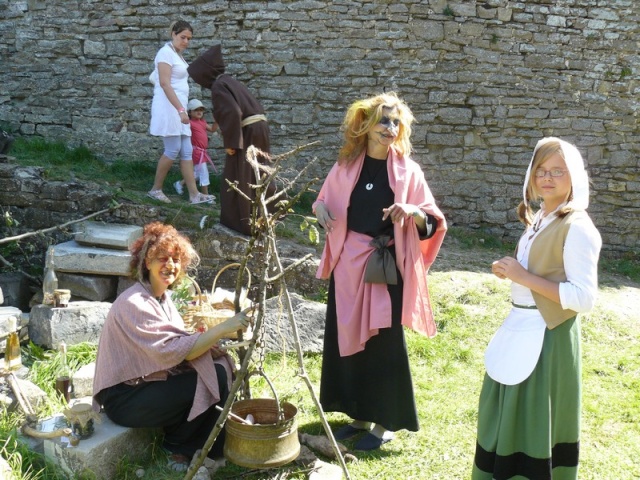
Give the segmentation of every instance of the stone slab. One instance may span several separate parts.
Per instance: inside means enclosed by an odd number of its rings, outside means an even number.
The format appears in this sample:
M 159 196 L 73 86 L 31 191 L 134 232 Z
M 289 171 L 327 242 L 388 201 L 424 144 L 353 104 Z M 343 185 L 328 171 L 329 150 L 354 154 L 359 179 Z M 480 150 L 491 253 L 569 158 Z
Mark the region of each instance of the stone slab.
M 74 396 L 79 397 L 91 397 L 93 393 L 93 381 L 95 373 L 95 362 L 91 362 L 77 370 L 73 375 Z
M 29 337 L 34 343 L 51 349 L 57 348 L 63 340 L 68 346 L 84 342 L 98 343 L 99 337 L 107 315 L 112 303 L 103 302 L 77 301 L 79 302 L 70 302 L 67 308 L 54 308 L 44 305 L 36 305 L 31 309 L 29 321 Z
M 0 273 L 0 305 L 17 307 L 23 310 L 28 310 L 28 306 L 30 295 L 28 280 L 21 273 L 13 272 L 7 273 Z
M 14 316 L 18 319 L 19 319 L 22 313 L 22 312 L 19 308 L 11 306 L 4 306 L 0 307 L 0 321 L 5 320 L 10 316 Z
M 109 224 L 100 222 L 88 221 L 80 225 L 80 231 L 76 233 L 75 240 L 78 244 L 125 250 L 128 250 L 135 240 L 142 236 L 143 228 L 139 226 L 122 224 Z
M 77 273 L 57 272 L 58 282 L 58 287 L 62 289 L 70 289 L 73 301 L 82 299 L 93 301 L 112 301 L 115 299 L 118 281 L 118 277 L 107 275 L 79 274 Z
M 71 478 L 91 472 L 95 477 L 90 477 L 102 480 L 111 480 L 117 477 L 117 464 L 125 458 L 134 461 L 140 461 L 151 456 L 154 437 L 158 431 L 151 429 L 135 429 L 123 427 L 113 423 L 105 414 L 100 413 L 100 422 L 94 422 L 94 432 L 88 439 L 81 439 L 78 445 L 71 447 L 66 437 L 44 440 L 44 452 L 45 458 L 62 468 Z M 61 422 L 64 421 L 64 416 L 60 414 L 55 417 Z M 90 399 L 82 399 L 83 402 L 90 402 Z
M 137 280 L 133 280 L 133 279 L 127 276 L 128 277 L 120 276 L 122 277 L 118 277 L 118 281 L 117 290 L 116 296 L 118 296 L 124 291 L 135 284 Z
M 10 332 L 9 331 L 9 325 L 8 318 L 12 316 L 16 317 L 17 321 L 17 328 L 21 329 L 24 323 L 24 322 L 21 310 L 15 307 L 9 306 L 0 307 L 0 353 L 4 354 L 6 346 L 6 338 Z M 4 367 L 4 360 L 0 358 L 0 364 Z
M 78 273 L 108 275 L 128 275 L 131 255 L 128 251 L 111 249 L 81 245 L 74 240 L 59 244 L 54 247 L 54 263 L 56 271 Z

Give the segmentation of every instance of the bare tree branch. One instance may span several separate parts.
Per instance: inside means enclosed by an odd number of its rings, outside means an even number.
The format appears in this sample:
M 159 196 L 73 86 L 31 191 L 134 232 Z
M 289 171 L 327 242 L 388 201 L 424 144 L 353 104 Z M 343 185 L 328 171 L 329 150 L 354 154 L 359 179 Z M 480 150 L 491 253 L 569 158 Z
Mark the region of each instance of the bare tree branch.
M 84 221 L 99 215 L 115 210 L 119 209 L 122 205 L 117 203 L 115 206 L 94 213 L 77 220 L 73 220 L 65 223 L 48 228 L 26 233 L 12 237 L 6 237 L 0 240 L 0 244 L 9 243 L 9 242 L 22 240 L 29 237 L 46 233 L 56 230 L 61 230 L 66 227 L 73 224 Z

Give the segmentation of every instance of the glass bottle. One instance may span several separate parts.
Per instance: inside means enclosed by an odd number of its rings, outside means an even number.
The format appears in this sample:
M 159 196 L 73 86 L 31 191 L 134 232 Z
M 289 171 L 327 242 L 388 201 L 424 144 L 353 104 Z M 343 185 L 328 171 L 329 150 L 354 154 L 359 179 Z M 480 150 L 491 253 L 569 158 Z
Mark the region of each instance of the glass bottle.
M 17 320 L 15 316 L 8 317 L 9 334 L 6 341 L 5 362 L 5 368 L 8 370 L 18 370 L 22 365 L 19 335 L 17 331 Z
M 45 275 L 43 281 L 43 304 L 54 306 L 55 302 L 54 293 L 58 286 L 58 281 L 55 273 L 54 258 L 54 249 L 50 248 L 47 254 Z
M 61 366 L 56 381 L 56 390 L 65 400 L 67 404 L 70 401 L 73 390 L 71 375 L 67 360 L 67 347 L 65 343 L 61 341 L 59 348 Z

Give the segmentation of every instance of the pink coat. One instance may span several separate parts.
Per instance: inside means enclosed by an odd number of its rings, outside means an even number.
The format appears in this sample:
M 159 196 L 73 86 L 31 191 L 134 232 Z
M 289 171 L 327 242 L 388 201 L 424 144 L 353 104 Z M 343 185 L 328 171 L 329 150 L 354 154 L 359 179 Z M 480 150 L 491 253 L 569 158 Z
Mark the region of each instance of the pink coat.
M 347 212 L 351 193 L 359 177 L 364 160 L 364 151 L 356 160 L 347 165 L 335 164 L 329 173 L 313 206 L 322 201 L 335 218 L 332 231 L 326 235 L 326 241 L 316 278 L 328 279 L 335 270 L 336 304 L 338 320 L 338 339 L 341 356 L 346 356 L 362 351 L 367 340 L 378 333 L 379 328 L 391 327 L 391 304 L 386 284 L 364 283 L 364 270 L 367 260 L 375 248 L 368 246 L 369 236 L 347 231 Z M 396 203 L 404 203 L 416 205 L 439 220 L 436 233 L 429 239 L 421 241 L 413 218 L 394 224 L 394 236 L 397 266 L 404 281 L 402 319 L 402 324 L 420 333 L 432 337 L 437 333 L 431 308 L 427 280 L 427 273 L 439 250 L 447 229 L 445 217 L 436 205 L 420 166 L 410 158 L 400 155 L 391 148 L 387 164 L 390 186 L 394 193 Z

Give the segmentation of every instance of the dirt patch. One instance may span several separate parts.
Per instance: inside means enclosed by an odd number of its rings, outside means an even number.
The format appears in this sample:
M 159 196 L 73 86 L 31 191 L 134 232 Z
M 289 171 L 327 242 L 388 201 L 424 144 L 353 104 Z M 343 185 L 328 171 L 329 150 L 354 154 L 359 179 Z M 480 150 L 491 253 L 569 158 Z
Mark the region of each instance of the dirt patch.
M 623 322 L 630 324 L 631 328 L 640 330 L 640 283 L 633 281 L 627 277 L 609 272 L 600 273 L 599 283 L 600 283 L 598 298 L 596 304 L 596 309 L 609 313 L 618 318 Z M 461 247 L 457 242 L 449 242 L 445 241 L 431 270 L 435 272 L 458 271 L 466 271 L 491 274 L 491 263 L 505 255 L 506 253 L 490 249 Z

